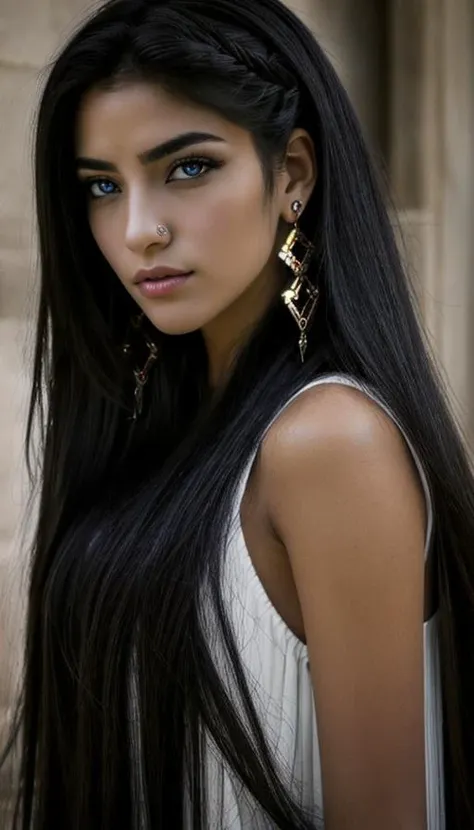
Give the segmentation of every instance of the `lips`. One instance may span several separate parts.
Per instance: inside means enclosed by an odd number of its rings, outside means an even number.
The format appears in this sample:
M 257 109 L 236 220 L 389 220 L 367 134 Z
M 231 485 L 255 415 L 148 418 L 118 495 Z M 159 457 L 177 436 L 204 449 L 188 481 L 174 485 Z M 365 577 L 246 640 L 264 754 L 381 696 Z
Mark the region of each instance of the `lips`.
M 190 271 L 184 271 L 166 266 L 162 266 L 151 269 L 142 269 L 136 274 L 133 280 L 134 284 L 140 284 L 144 282 L 154 282 L 179 277 L 185 277 L 189 276 L 194 272 Z
M 141 280 L 138 284 L 137 288 L 143 297 L 150 300 L 157 299 L 170 295 L 179 294 L 180 290 L 188 281 L 192 277 L 193 271 L 189 274 L 180 274 L 172 276 L 166 275 L 159 278 L 146 278 Z

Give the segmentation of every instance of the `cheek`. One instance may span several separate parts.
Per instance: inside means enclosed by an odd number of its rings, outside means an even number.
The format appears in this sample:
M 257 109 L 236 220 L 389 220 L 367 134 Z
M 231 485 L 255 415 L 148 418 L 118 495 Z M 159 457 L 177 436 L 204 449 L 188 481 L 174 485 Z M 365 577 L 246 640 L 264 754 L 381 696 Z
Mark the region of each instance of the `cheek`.
M 276 223 L 272 210 L 264 204 L 263 184 L 258 174 L 246 181 L 242 178 L 233 185 L 214 193 L 205 210 L 199 211 L 193 219 L 195 238 L 199 240 L 202 247 L 202 254 L 210 271 L 217 276 L 221 275 L 223 265 L 226 272 L 239 272 L 244 279 L 247 271 L 254 272 L 250 275 L 256 276 L 256 269 L 262 269 L 271 255 L 274 242 Z

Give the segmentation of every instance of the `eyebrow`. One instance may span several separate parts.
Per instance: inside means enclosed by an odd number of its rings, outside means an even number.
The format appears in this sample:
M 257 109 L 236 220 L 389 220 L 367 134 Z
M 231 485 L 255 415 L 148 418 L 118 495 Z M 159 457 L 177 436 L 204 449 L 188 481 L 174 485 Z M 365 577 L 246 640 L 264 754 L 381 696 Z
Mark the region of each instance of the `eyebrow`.
M 209 133 L 193 132 L 188 132 L 179 135 L 153 148 L 138 155 L 139 161 L 144 165 L 150 164 L 198 143 L 211 142 L 224 142 L 224 139 L 215 135 Z M 103 160 L 85 157 L 78 157 L 76 160 L 76 170 L 82 169 L 113 172 L 118 172 L 118 168 L 113 164 Z

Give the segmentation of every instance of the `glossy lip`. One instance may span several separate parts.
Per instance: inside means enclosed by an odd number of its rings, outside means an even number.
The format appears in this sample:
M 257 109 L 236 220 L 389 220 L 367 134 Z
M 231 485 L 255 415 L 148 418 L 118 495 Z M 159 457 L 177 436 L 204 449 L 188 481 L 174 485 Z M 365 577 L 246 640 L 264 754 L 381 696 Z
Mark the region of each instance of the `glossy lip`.
M 190 271 L 186 272 L 166 266 L 162 266 L 147 270 L 145 269 L 139 270 L 133 279 L 133 284 L 139 284 L 148 280 L 149 281 L 162 280 L 168 278 L 189 276 L 194 272 Z

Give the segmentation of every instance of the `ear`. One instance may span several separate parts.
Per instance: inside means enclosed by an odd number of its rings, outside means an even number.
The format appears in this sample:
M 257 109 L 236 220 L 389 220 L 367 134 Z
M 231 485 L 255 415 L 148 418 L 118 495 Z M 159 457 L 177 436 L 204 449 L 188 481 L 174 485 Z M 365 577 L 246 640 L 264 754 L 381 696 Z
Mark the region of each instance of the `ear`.
M 317 164 L 314 143 L 309 133 L 305 130 L 298 128 L 293 131 L 288 143 L 282 171 L 281 206 L 282 219 L 290 223 L 294 221 L 294 214 L 291 210 L 291 206 L 295 200 L 299 200 L 306 206 L 313 192 L 317 179 Z

